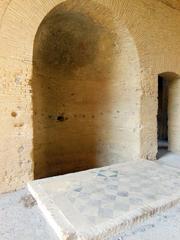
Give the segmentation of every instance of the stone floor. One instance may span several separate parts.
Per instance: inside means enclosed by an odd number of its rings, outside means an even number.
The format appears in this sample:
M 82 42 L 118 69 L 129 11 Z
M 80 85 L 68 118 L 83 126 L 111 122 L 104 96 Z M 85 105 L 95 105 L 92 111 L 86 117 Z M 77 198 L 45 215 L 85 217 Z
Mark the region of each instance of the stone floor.
M 59 237 L 65 239 L 70 237 L 74 238 L 79 237 L 79 239 L 100 239 L 111 238 L 119 234 L 128 227 L 143 220 L 152 215 L 178 203 L 180 200 L 180 168 L 169 167 L 165 164 L 160 162 L 141 161 L 133 162 L 126 162 L 122 161 L 120 164 L 99 169 L 95 169 L 84 172 L 36 181 L 29 185 L 29 189 L 37 200 L 46 218 L 54 229 Z
M 40 211 L 36 203 L 32 198 L 30 194 L 27 189 L 16 192 L 5 194 L 1 194 L 0 197 L 0 240 L 58 240 L 57 236 L 49 225 L 45 220 Z
M 155 163 L 162 164 L 172 167 L 179 168 L 180 170 L 180 155 L 172 153 L 173 152 L 169 152 L 165 150 L 164 149 L 164 154 L 163 152 L 162 157 Z
M 35 201 L 33 199 L 28 190 L 24 189 L 17 192 L 10 193 L 6 194 L 0 194 L 0 240 L 16 240 L 14 239 L 23 240 L 58 240 L 58 238 L 54 231 L 45 220 Z M 147 220 L 140 224 L 136 225 L 129 230 L 123 232 L 118 236 L 118 240 L 170 240 L 168 239 L 179 240 L 180 238 L 180 205 L 177 206 L 163 213 L 157 215 Z M 180 157 L 176 155 L 169 153 L 169 154 L 160 159 L 156 164 L 163 165 L 168 165 L 175 169 L 180 169 Z
M 0 195 L 0 239 L 3 240 L 58 240 L 57 236 L 44 219 L 36 203 L 32 200 L 31 196 L 28 191 L 25 189 L 17 192 L 6 194 Z M 138 224 L 130 230 L 122 233 L 118 238 L 120 240 L 169 240 L 169 239 L 178 240 L 180 239 L 180 204 L 174 208 L 162 214 L 158 214 L 158 215 L 146 221 L 142 224 Z

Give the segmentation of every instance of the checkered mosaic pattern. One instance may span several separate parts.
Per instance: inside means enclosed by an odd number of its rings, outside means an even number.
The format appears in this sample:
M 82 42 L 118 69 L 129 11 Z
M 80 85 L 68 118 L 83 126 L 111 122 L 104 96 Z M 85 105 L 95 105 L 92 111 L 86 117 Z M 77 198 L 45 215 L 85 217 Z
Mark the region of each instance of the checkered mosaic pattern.
M 66 189 L 60 190 L 54 195 L 55 204 L 60 207 L 59 204 L 62 200 L 61 196 L 68 201 L 72 207 L 72 213 L 74 208 L 79 215 L 79 216 L 86 220 L 88 224 L 99 224 L 104 223 L 112 219 L 115 219 L 132 210 L 143 206 L 149 203 L 154 202 L 169 196 L 170 193 L 174 194 L 180 186 L 180 170 L 176 171 L 172 168 L 159 166 L 154 163 L 150 163 L 137 162 L 133 163 L 125 163 L 104 168 L 87 171 L 88 181 L 85 180 L 84 175 L 82 177 L 82 181 L 73 180 L 71 178 L 71 182 Z M 68 213 L 62 209 L 63 213 L 68 216 Z

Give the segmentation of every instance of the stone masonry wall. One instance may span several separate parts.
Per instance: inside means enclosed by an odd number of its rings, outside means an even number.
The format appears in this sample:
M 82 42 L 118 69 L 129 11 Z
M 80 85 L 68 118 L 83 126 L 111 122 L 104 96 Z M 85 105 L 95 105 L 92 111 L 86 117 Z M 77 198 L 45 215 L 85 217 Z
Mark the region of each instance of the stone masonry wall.
M 75 33 L 66 31 L 65 26 L 56 24 L 56 19 L 51 18 L 52 10 L 64 1 L 60 0 L 30 0 L 26 1 L 16 0 L 1 0 L 0 5 L 0 97 L 1 123 L 0 134 L 1 138 L 0 151 L 0 192 L 10 191 L 21 187 L 35 177 L 41 177 L 115 163 L 121 158 L 128 160 L 138 159 L 155 159 L 157 151 L 157 77 L 159 73 L 168 72 L 180 73 L 180 30 L 178 26 L 180 15 L 178 1 L 136 0 L 124 0 L 68 1 L 60 7 L 66 12 L 62 19 L 67 20 L 68 27 L 76 29 Z M 68 48 L 63 39 L 64 49 L 57 47 L 61 52 L 65 49 L 65 63 L 54 54 L 49 54 L 54 51 L 51 45 L 43 45 L 44 39 L 50 38 L 53 42 L 57 38 L 62 37 L 62 32 L 69 36 L 74 44 L 81 47 L 80 52 L 72 46 Z M 88 25 L 88 29 L 83 31 L 79 25 Z M 56 34 L 52 39 L 50 35 L 55 33 L 61 31 L 60 35 Z M 90 36 L 87 44 L 85 35 Z M 82 57 L 78 57 L 79 52 Z M 73 14 L 68 15 L 69 11 Z M 50 25 L 50 29 L 46 28 Z

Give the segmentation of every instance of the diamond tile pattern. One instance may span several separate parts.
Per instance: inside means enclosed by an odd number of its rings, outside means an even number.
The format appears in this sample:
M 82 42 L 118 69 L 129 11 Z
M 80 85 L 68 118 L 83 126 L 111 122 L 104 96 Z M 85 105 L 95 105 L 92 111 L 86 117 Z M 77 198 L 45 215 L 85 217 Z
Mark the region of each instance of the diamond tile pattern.
M 65 194 L 65 195 L 73 205 L 82 214 L 87 218 L 89 222 L 97 224 L 104 221 L 109 219 L 118 217 L 128 211 L 143 205 L 148 202 L 157 200 L 161 196 L 168 196 L 171 191 L 176 189 L 176 185 L 180 186 L 180 182 L 178 178 L 174 181 L 168 187 L 167 181 L 169 181 L 169 173 L 165 173 L 165 172 L 158 168 L 154 169 L 154 168 L 143 169 L 137 173 L 137 168 L 126 169 L 125 167 L 120 169 L 116 170 L 112 167 L 108 167 L 110 168 L 99 170 L 93 171 L 89 174 L 92 174 L 92 180 L 89 182 L 76 184 L 69 189 Z
M 105 168 L 95 169 L 84 172 L 62 176 L 50 179 L 37 181 L 35 185 L 40 185 L 44 192 L 53 203 L 63 214 L 76 230 L 80 231 L 86 228 L 106 224 L 110 221 L 126 215 L 133 210 L 148 206 L 176 194 L 180 189 L 180 170 L 165 166 L 158 165 L 157 163 L 145 161 L 139 161 L 137 162 L 123 162 L 117 165 L 113 165 Z

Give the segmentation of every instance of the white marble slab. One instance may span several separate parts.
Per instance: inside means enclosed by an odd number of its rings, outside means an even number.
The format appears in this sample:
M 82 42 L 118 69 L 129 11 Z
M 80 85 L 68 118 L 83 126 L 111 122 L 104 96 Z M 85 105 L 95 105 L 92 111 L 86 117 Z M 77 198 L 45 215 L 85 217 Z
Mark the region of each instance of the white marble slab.
M 114 237 L 124 230 L 130 227 L 134 224 L 144 220 L 158 212 L 160 212 L 175 205 L 180 202 L 180 169 L 177 169 L 162 165 L 156 164 L 156 162 L 144 161 L 125 162 L 123 161 L 117 165 L 71 174 L 35 181 L 28 184 L 29 189 L 37 201 L 47 220 L 56 232 L 60 239 L 77 239 L 82 240 L 99 239 L 106 239 Z

